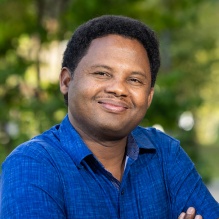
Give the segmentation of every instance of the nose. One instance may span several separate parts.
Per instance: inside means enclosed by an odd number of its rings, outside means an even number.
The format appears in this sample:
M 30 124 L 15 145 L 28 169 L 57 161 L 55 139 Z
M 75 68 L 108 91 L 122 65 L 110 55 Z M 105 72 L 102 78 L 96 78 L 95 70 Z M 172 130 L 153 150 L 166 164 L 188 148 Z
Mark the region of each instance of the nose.
M 120 79 L 113 79 L 115 80 L 110 80 L 105 89 L 106 92 L 114 95 L 117 97 L 126 97 L 128 94 L 128 89 L 126 81 L 120 80 L 122 79 L 118 80 Z

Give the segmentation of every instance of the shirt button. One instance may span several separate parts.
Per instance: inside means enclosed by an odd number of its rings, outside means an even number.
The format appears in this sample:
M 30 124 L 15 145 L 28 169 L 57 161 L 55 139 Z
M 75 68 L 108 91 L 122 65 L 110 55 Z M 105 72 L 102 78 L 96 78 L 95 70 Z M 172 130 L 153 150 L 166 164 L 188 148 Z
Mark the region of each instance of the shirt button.
M 121 195 L 124 195 L 124 190 L 122 190 L 121 193 Z

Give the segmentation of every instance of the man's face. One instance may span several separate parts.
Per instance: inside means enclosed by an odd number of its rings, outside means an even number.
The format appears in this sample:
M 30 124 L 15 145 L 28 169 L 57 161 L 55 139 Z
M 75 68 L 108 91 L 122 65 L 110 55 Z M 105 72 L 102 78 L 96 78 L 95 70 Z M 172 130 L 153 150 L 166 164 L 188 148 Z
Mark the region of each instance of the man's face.
M 149 60 L 145 49 L 137 40 L 125 38 L 118 35 L 107 35 L 107 36 L 93 40 L 86 55 L 82 58 L 75 70 L 73 78 L 71 78 L 70 73 L 67 68 L 63 68 L 60 77 L 60 85 L 62 93 L 65 94 L 68 92 L 68 113 L 70 121 L 77 130 L 91 136 L 102 138 L 117 139 L 127 136 L 140 122 L 143 118 L 152 100 L 153 94 L 153 90 L 151 87 L 151 77 Z

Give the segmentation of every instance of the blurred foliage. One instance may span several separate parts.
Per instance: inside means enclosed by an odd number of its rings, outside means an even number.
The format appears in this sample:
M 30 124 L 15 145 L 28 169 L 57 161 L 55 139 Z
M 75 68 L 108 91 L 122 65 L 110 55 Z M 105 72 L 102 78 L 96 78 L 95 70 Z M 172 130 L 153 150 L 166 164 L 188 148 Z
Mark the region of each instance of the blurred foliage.
M 141 125 L 150 126 L 156 124 L 161 125 L 167 133 L 181 140 L 182 145 L 199 168 L 201 161 L 198 152 L 199 145 L 196 134 L 196 125 L 190 130 L 186 131 L 178 126 L 178 122 L 181 114 L 187 111 L 191 112 L 196 122 L 197 110 L 205 100 L 200 93 L 206 85 L 210 86 L 209 68 L 219 60 L 218 50 L 219 46 L 217 39 L 219 35 L 217 28 L 218 15 L 217 11 L 219 4 L 217 0 L 183 0 L 179 1 L 167 0 L 60 0 L 55 1 L 50 0 L 0 0 L 0 113 L 0 162 L 20 143 L 47 129 L 53 125 L 60 122 L 67 111 L 58 87 L 58 73 L 60 66 L 57 65 L 57 71 L 53 72 L 55 80 L 45 81 L 42 72 L 42 66 L 47 64 L 41 55 L 53 42 L 62 42 L 68 39 L 78 25 L 94 17 L 104 14 L 117 14 L 130 16 L 142 20 L 156 31 L 159 37 L 161 46 L 162 64 L 155 90 L 155 95 L 153 103 Z M 199 170 L 206 180 L 210 177 L 207 173 L 200 168 Z

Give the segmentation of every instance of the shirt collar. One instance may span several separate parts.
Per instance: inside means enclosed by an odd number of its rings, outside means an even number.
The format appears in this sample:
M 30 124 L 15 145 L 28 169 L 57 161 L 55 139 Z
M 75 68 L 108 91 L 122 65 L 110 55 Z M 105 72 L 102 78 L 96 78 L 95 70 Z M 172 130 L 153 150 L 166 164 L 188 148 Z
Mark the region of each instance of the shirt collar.
M 138 127 L 135 128 L 132 132 L 133 133 L 131 133 L 136 143 L 140 149 L 156 150 L 155 144 L 152 139 L 153 139 L 150 135 L 151 131 L 149 131 L 149 129 L 138 126 Z
M 93 154 L 92 153 L 86 145 L 78 133 L 72 125 L 69 120 L 68 116 L 67 114 L 60 125 L 59 132 L 59 136 L 61 144 L 63 148 L 69 155 L 78 167 L 79 166 L 80 166 L 83 159 L 89 155 Z
M 80 166 L 83 159 L 89 155 L 92 155 L 92 153 L 86 145 L 78 133 L 72 125 L 69 120 L 68 116 L 67 114 L 60 125 L 59 132 L 59 136 L 61 144 L 63 148 L 70 156 L 77 166 Z M 137 128 L 133 130 L 131 134 L 128 136 L 127 147 L 126 155 L 134 160 L 136 160 L 139 154 L 139 150 L 144 149 L 154 149 L 155 151 L 155 147 L 147 133 L 146 129 L 139 127 L 137 127 Z M 141 130 L 144 129 L 145 131 Z

